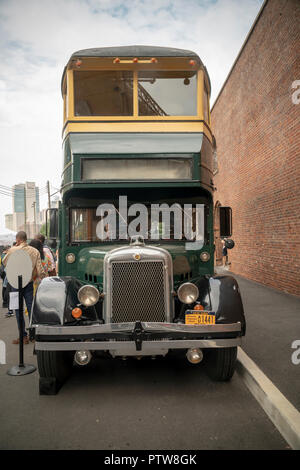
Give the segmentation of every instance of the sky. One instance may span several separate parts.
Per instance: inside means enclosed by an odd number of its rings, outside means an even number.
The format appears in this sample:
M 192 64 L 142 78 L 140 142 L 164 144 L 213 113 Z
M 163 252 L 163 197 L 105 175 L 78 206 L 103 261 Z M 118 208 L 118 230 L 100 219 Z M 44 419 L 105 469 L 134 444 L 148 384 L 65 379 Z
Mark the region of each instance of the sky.
M 59 189 L 62 164 L 61 132 L 62 128 L 62 101 L 60 91 L 60 84 L 63 68 L 74 51 L 87 48 L 139 44 L 181 48 L 196 51 L 207 68 L 212 82 L 212 105 L 221 88 L 264 0 L 50 0 L 0 0 L 0 163 L 0 185 L 10 188 L 15 184 L 33 180 L 41 189 L 41 207 L 47 207 L 47 197 L 44 190 L 48 179 L 51 184 L 51 193 Z M 4 228 L 4 214 L 12 212 L 11 197 L 0 193 L 0 230 Z

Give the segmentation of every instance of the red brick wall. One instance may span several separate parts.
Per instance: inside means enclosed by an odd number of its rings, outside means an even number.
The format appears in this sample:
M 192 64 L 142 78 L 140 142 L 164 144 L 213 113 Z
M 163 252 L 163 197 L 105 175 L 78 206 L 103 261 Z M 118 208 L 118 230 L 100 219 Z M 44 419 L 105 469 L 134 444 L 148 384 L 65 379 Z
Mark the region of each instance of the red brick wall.
M 229 253 L 232 271 L 253 280 L 289 293 L 300 295 L 300 104 L 296 105 L 292 103 L 292 83 L 300 78 L 300 0 L 268 0 L 257 23 L 212 110 L 212 126 L 217 144 L 218 172 L 215 176 L 214 182 L 217 189 L 215 193 L 215 202 L 220 201 L 222 205 L 230 205 L 233 210 L 233 235 L 236 245 Z

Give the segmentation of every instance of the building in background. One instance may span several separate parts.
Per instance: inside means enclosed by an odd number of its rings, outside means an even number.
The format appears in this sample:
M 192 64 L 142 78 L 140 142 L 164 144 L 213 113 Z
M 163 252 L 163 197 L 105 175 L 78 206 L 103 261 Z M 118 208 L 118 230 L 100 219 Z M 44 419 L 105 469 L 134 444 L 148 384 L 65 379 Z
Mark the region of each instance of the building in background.
M 13 213 L 23 213 L 24 215 L 24 211 L 25 203 L 24 205 L 25 197 L 25 184 L 19 184 L 13 186 Z
M 5 217 L 5 227 L 9 230 L 13 231 L 13 226 L 14 228 L 13 221 L 13 214 L 6 214 Z
M 268 0 L 264 4 L 212 108 L 212 126 L 216 142 L 216 152 L 218 167 L 215 176 L 215 206 L 227 205 L 233 208 L 233 238 L 236 244 L 234 249 L 228 253 L 232 271 L 250 279 L 292 294 L 300 295 L 300 190 L 300 62 L 299 57 L 300 35 L 300 0 Z M 217 260 L 221 257 L 219 241 L 216 245 Z
M 5 217 L 5 226 L 11 230 L 15 231 L 24 230 L 26 231 L 28 238 L 32 238 L 37 233 L 38 233 L 41 227 L 40 216 L 40 206 L 39 189 L 34 182 L 27 182 L 24 184 L 18 184 L 13 186 L 13 196 L 12 198 L 13 214 L 7 214 Z

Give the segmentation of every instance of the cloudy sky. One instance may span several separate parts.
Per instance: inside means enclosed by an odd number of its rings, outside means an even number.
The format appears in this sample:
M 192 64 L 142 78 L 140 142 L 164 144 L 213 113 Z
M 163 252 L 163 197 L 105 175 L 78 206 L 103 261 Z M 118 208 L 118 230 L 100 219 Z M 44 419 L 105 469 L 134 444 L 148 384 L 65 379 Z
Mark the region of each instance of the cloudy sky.
M 0 0 L 0 125 L 1 151 L 0 188 L 0 231 L 4 226 L 4 214 L 12 212 L 11 198 L 3 193 L 3 186 L 9 188 L 20 182 L 35 181 L 43 191 L 49 178 L 53 189 L 59 187 L 62 164 L 61 152 L 62 104 L 60 92 L 60 83 L 62 71 L 72 52 L 83 48 L 139 44 L 165 46 L 189 49 L 197 52 L 208 69 L 212 84 L 212 103 L 217 95 L 264 0 L 50 0 Z M 41 199 L 41 206 L 46 207 L 47 200 L 45 194 Z

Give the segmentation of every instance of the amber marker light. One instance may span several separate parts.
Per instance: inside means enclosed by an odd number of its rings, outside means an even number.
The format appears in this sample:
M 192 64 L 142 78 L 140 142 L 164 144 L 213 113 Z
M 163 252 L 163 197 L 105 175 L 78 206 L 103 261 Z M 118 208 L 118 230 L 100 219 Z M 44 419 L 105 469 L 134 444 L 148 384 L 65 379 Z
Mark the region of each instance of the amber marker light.
M 82 61 L 79 59 L 78 59 L 75 64 L 78 68 L 79 67 L 82 65 Z
M 133 63 L 138 63 L 138 58 L 134 58 L 133 61 Z
M 192 66 L 195 66 L 196 64 L 195 60 L 190 60 L 189 64 Z
M 116 57 L 118 58 L 115 58 L 113 62 L 116 64 L 120 63 L 120 58 Z
M 79 308 L 77 307 L 72 310 L 72 315 L 75 319 L 79 319 L 82 315 L 82 310 Z
M 193 309 L 194 310 L 203 311 L 204 309 L 204 307 L 200 304 L 196 304 Z
M 157 59 L 155 58 L 151 58 L 151 62 L 153 63 L 157 63 Z

